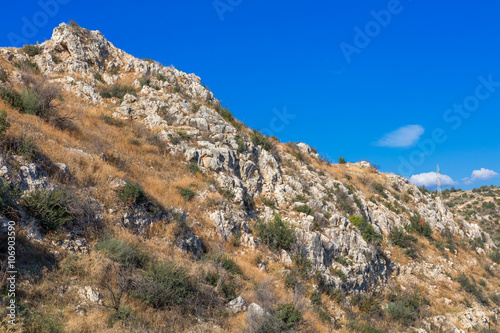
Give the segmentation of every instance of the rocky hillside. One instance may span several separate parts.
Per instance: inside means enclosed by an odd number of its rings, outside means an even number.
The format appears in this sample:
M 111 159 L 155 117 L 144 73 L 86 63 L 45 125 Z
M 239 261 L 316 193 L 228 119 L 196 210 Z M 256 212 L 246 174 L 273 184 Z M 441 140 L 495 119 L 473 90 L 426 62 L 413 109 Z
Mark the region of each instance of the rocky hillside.
M 17 222 L 18 314 L 15 327 L 3 321 L 0 328 L 12 332 L 410 332 L 493 332 L 499 328 L 500 282 L 499 253 L 490 235 L 491 229 L 483 229 L 462 205 L 467 202 L 454 203 L 455 192 L 446 197 L 446 205 L 436 194 L 419 189 L 400 176 L 379 172 L 367 162 L 333 164 L 321 159 L 316 150 L 304 143 L 282 143 L 245 126 L 202 84 L 201 78 L 147 59 L 138 59 L 113 46 L 100 32 L 86 30 L 73 23 L 55 28 L 51 39 L 39 45 L 0 49 L 0 111 L 1 154 L 2 272 L 6 272 L 6 237 L 9 219 Z M 2 319 L 9 301 L 5 278 L 1 288 Z M 498 229 L 498 198 L 494 194 L 495 217 Z

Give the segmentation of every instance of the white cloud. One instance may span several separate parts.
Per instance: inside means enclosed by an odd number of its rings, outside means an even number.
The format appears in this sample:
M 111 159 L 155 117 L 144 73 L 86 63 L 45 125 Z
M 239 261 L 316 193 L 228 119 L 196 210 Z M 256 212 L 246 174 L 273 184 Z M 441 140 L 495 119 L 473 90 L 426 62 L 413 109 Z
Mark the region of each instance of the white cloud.
M 463 178 L 464 183 L 467 184 L 471 184 L 476 181 L 479 180 L 485 180 L 498 176 L 498 173 L 492 170 L 482 168 L 479 170 L 474 170 L 472 173 L 470 178 Z
M 375 143 L 375 145 L 385 147 L 410 147 L 415 145 L 425 131 L 423 127 L 419 125 L 407 125 L 387 134 L 382 138 Z
M 437 176 L 436 172 L 429 172 L 427 173 L 423 173 L 415 175 L 412 175 L 410 179 L 409 178 L 410 182 L 418 186 L 433 187 L 437 186 Z M 445 186 L 458 184 L 452 178 L 446 175 L 441 175 L 441 184 Z

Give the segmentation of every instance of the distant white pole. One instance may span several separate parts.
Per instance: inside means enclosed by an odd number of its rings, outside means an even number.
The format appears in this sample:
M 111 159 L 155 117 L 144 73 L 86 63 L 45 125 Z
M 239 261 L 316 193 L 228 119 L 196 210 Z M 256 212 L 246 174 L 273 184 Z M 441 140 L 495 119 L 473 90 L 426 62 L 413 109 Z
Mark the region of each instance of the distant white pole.
M 437 190 L 438 194 L 441 194 L 441 181 L 439 165 L 437 165 L 437 173 L 436 171 L 437 179 Z

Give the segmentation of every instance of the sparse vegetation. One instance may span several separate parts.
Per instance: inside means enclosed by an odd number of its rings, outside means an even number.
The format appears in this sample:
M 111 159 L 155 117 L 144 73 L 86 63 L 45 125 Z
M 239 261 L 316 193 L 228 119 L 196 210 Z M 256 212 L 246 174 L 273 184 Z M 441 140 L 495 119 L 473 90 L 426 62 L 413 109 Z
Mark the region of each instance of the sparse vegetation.
M 178 190 L 179 194 L 186 200 L 189 200 L 193 199 L 196 195 L 196 194 L 193 190 L 189 188 L 185 188 L 179 187 Z
M 378 245 L 382 241 L 383 237 L 381 234 L 377 233 L 371 224 L 365 219 L 359 216 L 355 215 L 354 215 L 349 218 L 352 224 L 356 226 L 359 230 L 360 231 L 362 236 L 366 241 L 370 243 L 376 244 Z
M 67 191 L 62 189 L 56 189 L 52 190 L 42 189 L 33 192 L 23 198 L 24 206 L 30 215 L 34 217 L 39 226 L 46 230 L 54 230 L 73 221 L 74 219 L 70 212 L 70 204 L 72 199 Z
M 27 55 L 31 57 L 40 54 L 41 50 L 41 48 L 37 45 L 24 45 L 22 49 Z
M 253 130 L 251 134 L 251 139 L 252 143 L 256 146 L 260 146 L 264 149 L 268 151 L 272 151 L 273 145 L 270 139 L 261 133 L 256 130 Z
M 279 214 L 276 214 L 273 220 L 267 223 L 261 221 L 256 224 L 255 228 L 261 240 L 268 246 L 272 249 L 277 250 L 279 249 L 290 250 L 296 239 L 295 234 L 294 228 L 290 226 L 280 218 Z
M 126 94 L 134 95 L 135 97 L 136 93 L 136 90 L 131 87 L 126 86 L 119 84 L 115 84 L 107 87 L 103 87 L 100 93 L 101 97 L 106 98 L 111 98 L 113 97 L 122 99 Z

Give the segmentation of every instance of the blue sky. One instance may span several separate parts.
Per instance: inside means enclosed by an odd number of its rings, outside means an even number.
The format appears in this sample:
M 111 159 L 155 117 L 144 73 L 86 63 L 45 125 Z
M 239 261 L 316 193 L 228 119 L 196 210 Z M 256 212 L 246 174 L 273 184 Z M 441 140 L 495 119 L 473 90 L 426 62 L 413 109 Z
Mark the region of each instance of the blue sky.
M 445 1 L 437 3 L 429 0 L 373 1 L 340 0 L 315 2 L 240 0 L 149 1 L 145 4 L 128 1 L 41 0 L 20 5 L 15 2 L 5 2 L 0 18 L 0 46 L 48 40 L 55 25 L 73 19 L 86 28 L 99 30 L 118 47 L 138 57 L 148 57 L 197 75 L 238 118 L 250 126 L 275 135 L 283 141 L 303 141 L 335 160 L 341 155 L 350 161 L 369 160 L 381 166 L 382 171 L 399 173 L 422 183 L 428 183 L 439 162 L 442 173 L 450 177 L 457 187 L 467 188 L 500 183 L 500 136 L 500 2 L 491 0 L 474 3 Z M 31 32 L 25 27 L 35 23 Z

